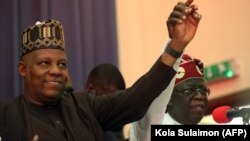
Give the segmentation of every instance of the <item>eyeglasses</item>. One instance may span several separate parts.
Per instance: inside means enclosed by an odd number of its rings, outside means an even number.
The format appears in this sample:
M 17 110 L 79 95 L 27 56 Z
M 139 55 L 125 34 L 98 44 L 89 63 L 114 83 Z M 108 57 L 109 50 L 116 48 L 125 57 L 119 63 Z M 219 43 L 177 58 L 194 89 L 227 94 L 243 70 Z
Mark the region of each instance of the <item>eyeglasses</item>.
M 207 96 L 211 95 L 210 94 L 210 89 L 206 87 L 202 87 L 204 88 L 190 89 L 188 89 L 183 91 L 184 94 L 187 95 L 197 94 L 198 93 L 203 94 Z

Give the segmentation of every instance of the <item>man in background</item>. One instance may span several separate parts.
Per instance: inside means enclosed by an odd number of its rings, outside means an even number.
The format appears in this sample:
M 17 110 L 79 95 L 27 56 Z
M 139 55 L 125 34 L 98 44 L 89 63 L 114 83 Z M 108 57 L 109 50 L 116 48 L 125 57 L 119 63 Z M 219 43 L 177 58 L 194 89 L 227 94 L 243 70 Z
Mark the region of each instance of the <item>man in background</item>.
M 101 64 L 95 67 L 91 70 L 87 79 L 87 82 L 85 87 L 87 91 L 91 93 L 97 95 L 95 96 L 106 95 L 112 93 L 118 90 L 123 90 L 126 88 L 124 79 L 121 73 L 117 67 L 111 64 Z
M 98 65 L 91 70 L 88 76 L 87 82 L 85 88 L 88 92 L 88 93 L 93 94 L 97 96 L 101 96 L 106 95 L 115 94 L 114 92 L 119 90 L 123 90 L 126 88 L 124 79 L 121 73 L 117 67 L 111 64 L 101 64 L 99 65 Z M 123 133 L 123 126 L 116 126 L 116 127 L 109 131 L 107 131 L 105 132 L 105 136 L 106 140 L 111 141 L 124 141 L 125 139 Z

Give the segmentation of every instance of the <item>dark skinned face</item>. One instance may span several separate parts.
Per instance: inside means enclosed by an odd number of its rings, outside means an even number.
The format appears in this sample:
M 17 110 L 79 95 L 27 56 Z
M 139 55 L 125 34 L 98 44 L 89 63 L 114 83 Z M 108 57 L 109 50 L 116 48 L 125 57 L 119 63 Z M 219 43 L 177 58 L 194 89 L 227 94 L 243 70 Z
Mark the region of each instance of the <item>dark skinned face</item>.
M 44 105 L 46 103 L 52 103 L 58 99 L 61 93 L 61 90 L 64 88 L 66 81 L 67 83 L 68 75 L 67 60 L 65 52 L 57 49 L 41 49 L 32 52 L 28 54 L 23 57 L 23 61 L 20 61 L 19 66 L 19 71 L 21 75 L 24 79 L 25 85 L 25 95 L 27 99 L 33 103 L 40 105 Z
M 197 124 L 202 118 L 204 116 L 207 109 L 209 91 L 205 85 L 205 83 L 203 79 L 197 78 L 192 78 L 178 84 L 174 87 L 173 93 L 169 103 L 167 107 L 167 111 L 174 119 L 180 123 L 185 124 Z

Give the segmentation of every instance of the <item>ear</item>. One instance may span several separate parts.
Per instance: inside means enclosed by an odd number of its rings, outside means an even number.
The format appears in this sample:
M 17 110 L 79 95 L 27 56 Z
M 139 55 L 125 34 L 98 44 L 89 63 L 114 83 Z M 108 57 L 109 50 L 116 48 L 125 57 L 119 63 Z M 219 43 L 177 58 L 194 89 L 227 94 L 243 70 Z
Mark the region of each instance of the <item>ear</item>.
M 24 62 L 20 61 L 18 65 L 19 74 L 23 77 L 27 76 L 26 75 L 26 71 L 27 72 L 26 66 Z
M 86 87 L 87 92 L 91 93 L 95 92 L 95 89 L 93 84 L 92 83 L 88 83 Z

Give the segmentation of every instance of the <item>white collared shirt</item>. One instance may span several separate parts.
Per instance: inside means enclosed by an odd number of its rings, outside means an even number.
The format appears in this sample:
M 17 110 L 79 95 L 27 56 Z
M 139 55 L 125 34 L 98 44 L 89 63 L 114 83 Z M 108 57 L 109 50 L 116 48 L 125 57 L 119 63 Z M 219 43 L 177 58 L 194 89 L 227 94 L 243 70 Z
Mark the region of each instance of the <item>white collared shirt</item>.
M 130 127 L 131 127 L 130 130 L 129 141 L 150 141 L 151 139 L 150 134 L 151 136 L 151 125 L 154 124 L 162 124 L 165 114 L 166 107 L 169 101 L 172 94 L 175 82 L 176 76 L 174 76 L 170 83 L 165 90 L 163 90 L 161 94 L 153 101 L 144 117 L 140 120 L 132 123 Z M 181 60 L 182 56 L 179 58 L 178 58 L 173 66 L 173 69 L 177 71 Z M 170 40 L 166 41 L 163 47 L 162 52 L 163 52 L 165 48 L 166 48 L 169 41 Z
M 180 125 L 182 124 L 178 122 L 172 118 L 170 114 L 166 113 L 163 120 L 162 124 L 173 125 Z

